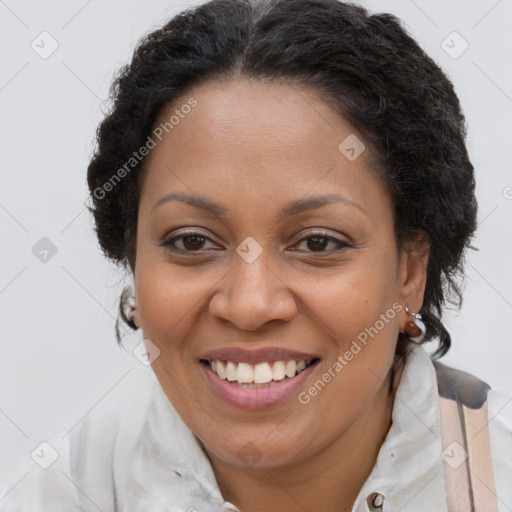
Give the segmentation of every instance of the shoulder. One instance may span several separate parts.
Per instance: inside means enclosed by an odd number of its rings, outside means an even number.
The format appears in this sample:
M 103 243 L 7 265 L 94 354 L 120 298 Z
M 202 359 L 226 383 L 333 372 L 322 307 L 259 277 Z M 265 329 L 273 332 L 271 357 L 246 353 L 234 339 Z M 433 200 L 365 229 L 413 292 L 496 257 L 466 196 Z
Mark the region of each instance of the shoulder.
M 462 426 L 461 431 L 467 462 L 475 500 L 484 497 L 486 502 L 497 500 L 497 506 L 507 505 L 508 509 L 512 509 L 512 489 L 510 485 L 512 481 L 512 391 L 502 391 L 493 389 L 485 382 L 474 375 L 445 365 L 437 361 L 433 363 L 436 370 L 441 409 L 447 415 L 451 406 Z
M 440 397 L 452 400 L 463 406 L 465 410 L 480 410 L 484 405 L 487 411 L 486 418 L 489 429 L 499 431 L 505 434 L 512 435 L 512 390 L 499 390 L 491 388 L 487 383 L 475 375 L 446 365 L 437 361 L 433 361 L 437 379 L 438 393 Z
M 489 435 L 492 457 L 492 463 L 496 486 L 496 492 L 500 506 L 505 506 L 504 510 L 512 510 L 512 397 L 512 391 L 502 391 L 490 389 L 488 396 L 488 413 Z
M 157 382 L 151 367 L 132 368 L 99 400 L 79 422 L 63 430 L 28 454 L 20 457 L 0 471 L 0 512 L 31 512 L 38 510 L 64 511 L 69 512 L 89 509 L 82 506 L 84 499 L 103 510 L 114 510 L 116 486 L 121 485 L 125 476 L 123 472 L 127 465 L 139 432 L 142 427 L 153 389 Z M 84 488 L 88 494 L 84 498 Z
M 67 438 L 62 438 L 64 431 L 49 441 L 39 445 L 31 454 L 27 454 L 17 459 L 0 472 L 0 512 L 27 512 L 35 510 L 53 510 L 59 512 L 67 510 L 73 512 L 78 510 L 76 496 L 76 491 L 71 481 L 63 476 L 69 474 L 69 444 Z

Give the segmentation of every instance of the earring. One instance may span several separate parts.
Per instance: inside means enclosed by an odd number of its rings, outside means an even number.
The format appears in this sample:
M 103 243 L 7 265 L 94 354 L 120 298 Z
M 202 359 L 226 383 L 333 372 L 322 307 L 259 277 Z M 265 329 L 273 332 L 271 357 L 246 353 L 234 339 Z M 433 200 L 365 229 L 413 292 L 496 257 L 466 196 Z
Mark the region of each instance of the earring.
M 136 308 L 135 298 L 134 296 L 133 289 L 131 285 L 127 285 L 123 290 L 121 297 L 121 307 L 130 327 L 137 329 L 137 327 L 133 320 L 134 312 Z
M 411 317 L 411 320 L 407 322 L 406 328 L 409 328 L 409 332 L 406 333 L 412 341 L 421 342 L 424 337 L 426 333 L 426 327 L 422 319 L 421 314 L 417 313 L 412 313 L 406 305 L 405 309 L 406 313 Z

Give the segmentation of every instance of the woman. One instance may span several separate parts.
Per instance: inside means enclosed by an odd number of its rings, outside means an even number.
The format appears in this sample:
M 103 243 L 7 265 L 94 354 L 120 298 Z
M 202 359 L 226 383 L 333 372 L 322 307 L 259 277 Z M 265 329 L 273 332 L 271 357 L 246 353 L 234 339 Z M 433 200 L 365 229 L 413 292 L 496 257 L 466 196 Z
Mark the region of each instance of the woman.
M 184 12 L 140 42 L 130 66 L 123 67 L 113 86 L 114 106 L 98 130 L 98 147 L 87 173 L 98 240 L 106 257 L 124 267 L 134 278 L 134 294 L 126 290 L 119 310 L 124 321 L 143 332 L 144 344 L 137 354 L 148 365 L 107 415 L 90 414 L 77 428 L 16 463 L 2 478 L 0 510 L 202 511 L 382 511 L 510 510 L 512 472 L 511 395 L 494 391 L 476 377 L 446 367 L 436 360 L 448 351 L 452 339 L 440 320 L 445 302 L 460 303 L 459 280 L 464 255 L 476 229 L 475 181 L 465 146 L 464 119 L 451 82 L 390 14 L 372 15 L 361 8 L 334 0 L 219 0 Z M 46 461 L 51 448 L 59 455 L 46 469 L 33 470 L 37 456 Z M 439 340 L 434 360 L 420 343 Z

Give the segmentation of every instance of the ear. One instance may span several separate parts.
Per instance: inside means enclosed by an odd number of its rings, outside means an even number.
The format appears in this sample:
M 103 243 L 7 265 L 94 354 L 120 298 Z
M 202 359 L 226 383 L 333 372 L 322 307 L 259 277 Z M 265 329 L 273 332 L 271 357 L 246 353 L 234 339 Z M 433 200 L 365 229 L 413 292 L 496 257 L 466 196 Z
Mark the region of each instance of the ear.
M 137 304 L 135 295 L 134 295 L 131 300 L 132 300 L 130 310 L 131 308 L 131 318 L 132 320 L 139 329 L 140 327 L 140 316 L 139 311 L 137 307 Z
M 132 319 L 135 324 L 139 329 L 141 325 L 140 322 L 140 316 L 137 307 L 134 308 L 132 314 Z
M 427 277 L 427 266 L 429 257 L 430 247 L 427 234 L 421 230 L 414 239 L 404 242 L 400 255 L 399 272 L 399 301 L 404 307 L 404 311 L 406 306 L 414 313 L 418 312 L 422 307 Z

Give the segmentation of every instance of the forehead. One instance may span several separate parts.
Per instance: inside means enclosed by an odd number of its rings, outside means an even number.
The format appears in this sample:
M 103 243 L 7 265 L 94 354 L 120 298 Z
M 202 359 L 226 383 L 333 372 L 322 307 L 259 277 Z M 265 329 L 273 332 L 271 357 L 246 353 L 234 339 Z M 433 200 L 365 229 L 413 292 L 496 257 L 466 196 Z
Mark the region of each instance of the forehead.
M 161 112 L 154 126 L 160 135 L 155 138 L 156 146 L 150 153 L 146 162 L 147 174 L 143 188 L 142 201 L 155 201 L 166 192 L 178 189 L 203 195 L 207 192 L 216 197 L 250 197 L 255 195 L 267 197 L 273 200 L 297 198 L 310 192 L 327 193 L 337 189 L 344 192 L 357 202 L 371 202 L 377 207 L 388 206 L 385 187 L 369 163 L 369 148 L 365 148 L 361 135 L 315 92 L 295 85 L 244 80 L 227 82 L 213 82 L 192 89 Z

